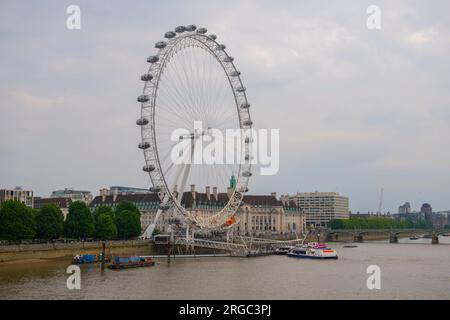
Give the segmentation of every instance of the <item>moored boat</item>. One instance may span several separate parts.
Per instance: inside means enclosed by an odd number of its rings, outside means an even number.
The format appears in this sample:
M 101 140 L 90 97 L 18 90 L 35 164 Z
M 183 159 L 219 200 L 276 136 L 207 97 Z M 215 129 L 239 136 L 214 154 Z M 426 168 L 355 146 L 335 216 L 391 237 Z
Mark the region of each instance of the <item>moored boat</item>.
M 154 266 L 155 262 L 152 258 L 148 257 L 132 256 L 128 257 L 124 257 L 116 256 L 108 267 L 110 269 L 125 269 L 132 268 L 147 267 Z
M 77 254 L 73 259 L 72 263 L 75 264 L 79 265 L 82 264 L 92 264 L 102 262 L 102 254 Z M 106 256 L 104 262 L 108 262 L 111 260 L 107 257 Z
M 416 236 L 413 236 L 408 239 L 413 240 L 417 240 L 420 238 Z

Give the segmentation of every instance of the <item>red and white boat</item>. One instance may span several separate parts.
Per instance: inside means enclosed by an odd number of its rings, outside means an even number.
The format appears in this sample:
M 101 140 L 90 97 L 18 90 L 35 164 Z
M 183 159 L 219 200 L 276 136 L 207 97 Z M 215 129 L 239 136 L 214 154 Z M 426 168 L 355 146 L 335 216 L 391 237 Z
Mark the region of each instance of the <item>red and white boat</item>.
M 338 255 L 336 250 L 330 248 L 325 244 L 313 243 L 309 243 L 306 245 L 297 246 L 290 250 L 287 254 L 288 256 L 298 258 L 322 259 L 338 259 Z

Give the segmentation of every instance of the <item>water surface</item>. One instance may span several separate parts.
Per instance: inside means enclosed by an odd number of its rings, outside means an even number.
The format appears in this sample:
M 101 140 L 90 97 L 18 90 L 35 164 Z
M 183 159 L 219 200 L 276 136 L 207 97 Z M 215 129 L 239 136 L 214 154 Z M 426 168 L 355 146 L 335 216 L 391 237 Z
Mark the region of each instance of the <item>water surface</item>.
M 98 266 L 82 266 L 82 290 L 68 290 L 66 286 L 67 275 L 65 271 L 71 259 L 65 259 L 34 263 L 0 265 L 0 299 L 450 299 L 450 238 L 440 238 L 441 242 L 447 244 L 431 245 L 429 239 L 422 239 L 415 241 L 401 239 L 399 244 L 389 244 L 384 242 L 359 243 L 357 248 L 343 248 L 344 244 L 332 244 L 338 251 L 340 260 L 307 260 L 291 258 L 286 256 L 272 256 L 248 258 L 221 257 L 216 258 L 175 259 L 169 264 L 163 259 L 154 267 L 116 271 L 107 270 L 102 273 Z M 366 270 L 369 265 L 378 265 L 381 269 L 381 290 L 368 290 L 366 284 L 368 276 Z

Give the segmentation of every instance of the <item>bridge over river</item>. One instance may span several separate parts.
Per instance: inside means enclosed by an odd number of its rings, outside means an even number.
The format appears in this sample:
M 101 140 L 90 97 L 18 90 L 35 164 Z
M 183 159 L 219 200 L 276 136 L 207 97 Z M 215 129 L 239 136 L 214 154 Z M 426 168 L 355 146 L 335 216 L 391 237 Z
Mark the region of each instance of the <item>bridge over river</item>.
M 364 242 L 364 235 L 385 235 L 389 237 L 390 243 L 397 243 L 399 238 L 402 234 L 409 235 L 428 235 L 434 245 L 439 243 L 439 236 L 447 232 L 442 230 L 430 229 L 343 229 L 341 230 L 327 230 L 323 232 L 327 241 L 338 241 L 340 235 L 352 235 L 354 242 Z

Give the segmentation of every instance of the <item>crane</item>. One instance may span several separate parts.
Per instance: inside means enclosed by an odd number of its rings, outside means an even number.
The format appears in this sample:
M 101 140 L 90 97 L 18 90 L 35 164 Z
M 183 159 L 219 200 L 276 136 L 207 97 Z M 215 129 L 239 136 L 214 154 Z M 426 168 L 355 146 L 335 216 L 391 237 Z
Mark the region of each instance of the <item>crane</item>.
M 382 213 L 381 210 L 382 210 L 383 200 L 384 188 L 381 188 L 380 195 L 379 203 L 378 212 L 376 213 L 380 214 Z

